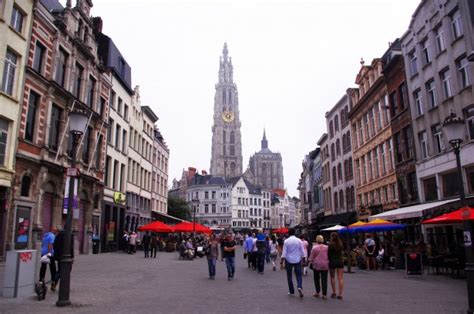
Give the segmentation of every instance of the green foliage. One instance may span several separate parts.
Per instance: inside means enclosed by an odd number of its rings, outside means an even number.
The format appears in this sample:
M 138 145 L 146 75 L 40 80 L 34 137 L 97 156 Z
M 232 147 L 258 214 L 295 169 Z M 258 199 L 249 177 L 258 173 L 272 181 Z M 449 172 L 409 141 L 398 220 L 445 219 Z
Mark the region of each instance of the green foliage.
M 171 197 L 169 198 L 168 199 L 168 215 L 170 215 L 181 219 L 190 221 L 192 217 L 190 207 L 186 201 L 180 198 L 175 198 Z

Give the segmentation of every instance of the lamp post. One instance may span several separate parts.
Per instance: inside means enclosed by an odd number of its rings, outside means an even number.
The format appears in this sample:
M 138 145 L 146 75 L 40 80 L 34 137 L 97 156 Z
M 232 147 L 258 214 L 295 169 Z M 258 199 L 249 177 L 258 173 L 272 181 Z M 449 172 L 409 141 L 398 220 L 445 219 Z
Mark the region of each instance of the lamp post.
M 60 263 L 60 284 L 58 296 L 57 306 L 62 307 L 70 305 L 71 303 L 69 299 L 70 289 L 70 273 L 73 260 L 71 255 L 72 225 L 74 202 L 75 183 L 78 172 L 76 168 L 76 156 L 80 139 L 87 124 L 88 118 L 83 114 L 79 112 L 71 112 L 69 116 L 69 128 L 70 134 L 73 138 L 71 167 L 68 170 L 69 187 L 68 192 L 67 215 L 66 220 L 66 224 L 64 228 L 64 237 L 63 248 L 59 263 Z
M 443 130 L 446 138 L 452 146 L 456 157 L 457 172 L 458 178 L 458 186 L 460 194 L 461 206 L 469 213 L 465 197 L 465 194 L 462 176 L 462 168 L 460 158 L 461 143 L 465 137 L 465 121 L 461 117 L 457 117 L 455 113 L 451 113 L 445 120 L 443 124 Z M 468 308 L 467 313 L 474 313 L 474 259 L 473 248 L 471 242 L 465 242 L 466 266 L 465 270 L 467 282 L 468 304 Z M 463 211 L 464 222 L 463 220 L 464 237 L 470 239 L 472 234 L 472 225 L 468 218 L 470 214 L 466 216 Z
M 196 220 L 195 222 L 196 218 L 196 209 L 199 205 L 199 199 L 194 199 L 192 200 L 193 208 L 193 239 L 195 239 L 195 226 Z

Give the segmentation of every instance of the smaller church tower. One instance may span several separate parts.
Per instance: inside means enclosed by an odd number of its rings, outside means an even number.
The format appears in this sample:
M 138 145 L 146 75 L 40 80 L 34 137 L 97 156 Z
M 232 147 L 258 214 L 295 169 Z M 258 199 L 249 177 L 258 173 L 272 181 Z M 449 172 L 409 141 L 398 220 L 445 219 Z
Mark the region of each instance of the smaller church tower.
M 282 158 L 280 153 L 273 153 L 269 148 L 265 130 L 264 130 L 261 142 L 261 150 L 250 157 L 249 166 L 244 176 L 255 185 L 261 186 L 266 189 L 284 189 Z

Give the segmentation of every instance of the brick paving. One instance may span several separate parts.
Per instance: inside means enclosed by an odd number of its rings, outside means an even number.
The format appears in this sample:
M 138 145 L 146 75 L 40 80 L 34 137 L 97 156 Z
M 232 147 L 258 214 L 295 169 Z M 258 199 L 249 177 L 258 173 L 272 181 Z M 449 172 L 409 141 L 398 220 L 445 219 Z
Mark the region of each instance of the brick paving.
M 459 280 L 444 276 L 426 276 L 408 279 L 402 271 L 383 271 L 371 272 L 356 270 L 355 274 L 344 274 L 345 284 L 344 300 L 329 299 L 325 301 L 312 297 L 314 287 L 311 274 L 304 278 L 303 286 L 305 294 L 303 299 L 288 296 L 285 273 L 278 270 L 274 272 L 268 267 L 263 276 L 249 270 L 240 250 L 237 254 L 236 263 L 236 279 L 229 282 L 226 278 L 225 263 L 219 261 L 217 267 L 217 279 L 212 281 L 207 278 L 207 264 L 204 258 L 191 261 L 179 261 L 177 253 L 159 252 L 157 259 L 144 259 L 141 251 L 134 255 L 118 253 L 78 256 L 73 267 L 71 290 L 72 307 L 58 308 L 54 305 L 57 299 L 57 292 L 48 291 L 45 301 L 37 301 L 35 297 L 19 299 L 7 299 L 0 296 L 0 313 L 199 313 L 396 313 L 463 313 L 467 305 L 466 286 L 464 280 Z M 0 283 L 3 288 L 3 273 L 5 268 L 0 267 Z

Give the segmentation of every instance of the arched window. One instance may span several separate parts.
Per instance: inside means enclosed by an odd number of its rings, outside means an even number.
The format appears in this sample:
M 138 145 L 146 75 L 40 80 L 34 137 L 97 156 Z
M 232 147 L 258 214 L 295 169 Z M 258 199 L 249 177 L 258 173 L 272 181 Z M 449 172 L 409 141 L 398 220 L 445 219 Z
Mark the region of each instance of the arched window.
M 228 104 L 232 105 L 232 95 L 231 90 L 228 90 Z
M 225 145 L 226 141 L 226 132 L 227 131 L 223 130 L 223 142 Z
M 226 104 L 227 102 L 226 95 L 226 91 L 227 90 L 223 89 L 223 104 Z
M 334 119 L 334 127 L 336 132 L 339 131 L 339 118 L 337 114 Z
M 342 189 L 339 193 L 339 205 L 341 209 L 344 209 L 344 193 Z
M 349 130 L 346 135 L 346 144 L 347 150 L 350 150 L 351 146 L 351 138 Z
M 334 192 L 334 208 L 335 212 L 338 212 L 338 193 L 336 192 Z
M 25 197 L 29 197 L 30 190 L 31 186 L 31 177 L 28 175 L 24 175 L 21 182 L 21 188 L 20 195 Z
M 333 125 L 333 121 L 330 121 L 329 127 L 330 133 L 330 137 L 331 139 L 334 135 Z
M 332 161 L 335 160 L 335 149 L 334 144 L 335 143 L 331 144 L 331 159 Z
M 230 155 L 233 156 L 235 155 L 235 147 L 236 146 L 232 145 L 230 147 Z
M 235 175 L 235 169 L 236 167 L 234 162 L 232 162 L 230 166 L 232 175 Z
M 230 133 L 230 142 L 231 144 L 235 144 L 235 135 L 233 131 Z
M 336 141 L 336 151 L 338 156 L 341 154 L 340 141 L 338 138 Z

